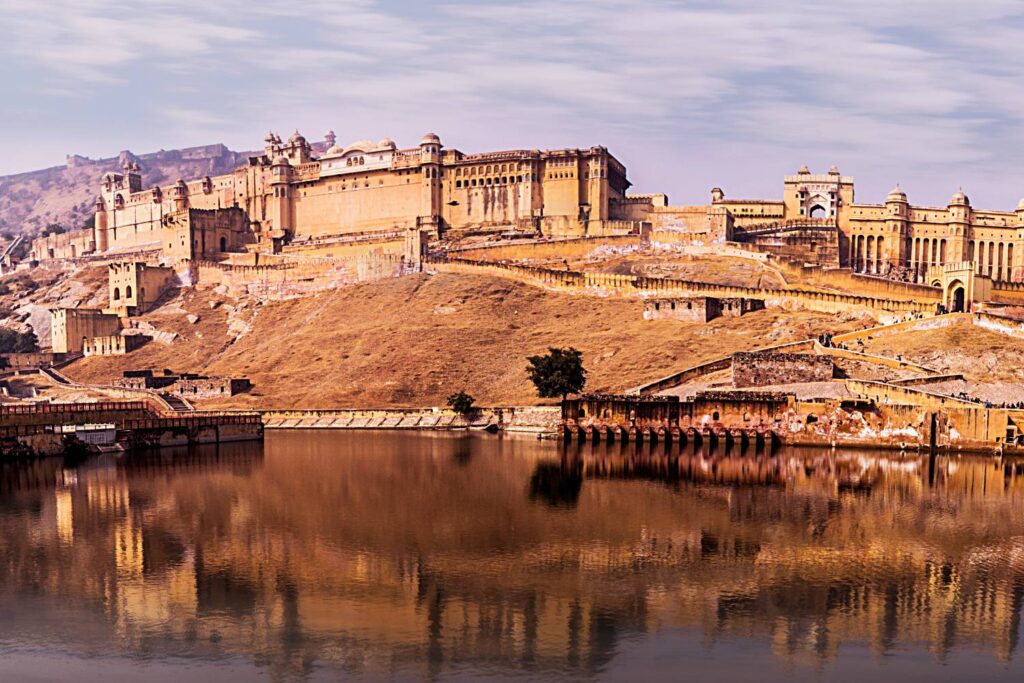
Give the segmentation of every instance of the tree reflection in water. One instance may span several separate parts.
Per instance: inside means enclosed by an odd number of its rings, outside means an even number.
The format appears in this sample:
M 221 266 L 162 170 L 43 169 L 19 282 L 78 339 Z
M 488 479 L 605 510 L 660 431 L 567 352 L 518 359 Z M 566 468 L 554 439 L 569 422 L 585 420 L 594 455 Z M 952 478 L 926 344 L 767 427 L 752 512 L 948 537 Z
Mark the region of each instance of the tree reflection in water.
M 245 444 L 80 462 L 40 461 L 0 466 L 0 675 L 13 671 L 27 642 L 48 655 L 32 666 L 45 677 L 55 653 L 78 659 L 104 654 L 108 677 L 154 676 L 210 669 L 291 681 L 361 675 L 376 678 L 531 674 L 540 678 L 635 677 L 634 651 L 645 650 L 644 677 L 674 679 L 681 667 L 696 678 L 756 673 L 761 680 L 828 671 L 834 678 L 874 671 L 883 678 L 903 661 L 947 664 L 942 673 L 1019 677 L 1018 646 L 1024 575 L 1024 467 L 1007 461 L 858 452 L 719 453 L 645 444 L 557 445 L 526 440 L 477 436 L 271 432 L 264 447 Z

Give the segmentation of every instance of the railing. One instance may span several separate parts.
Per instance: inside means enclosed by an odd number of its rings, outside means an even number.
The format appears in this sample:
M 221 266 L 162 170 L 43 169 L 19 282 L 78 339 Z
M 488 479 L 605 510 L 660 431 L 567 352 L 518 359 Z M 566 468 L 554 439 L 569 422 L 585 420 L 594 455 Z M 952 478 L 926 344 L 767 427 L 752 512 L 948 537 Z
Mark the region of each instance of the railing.
M 19 415 L 32 415 L 82 413 L 91 413 L 117 411 L 148 410 L 148 405 L 142 401 L 105 401 L 94 403 L 43 403 L 8 405 L 0 405 L 0 418 Z
M 237 414 L 203 413 L 186 417 L 162 417 L 128 420 L 124 421 L 123 428 L 130 431 L 175 428 L 191 428 L 236 425 L 262 425 L 262 418 L 258 413 Z

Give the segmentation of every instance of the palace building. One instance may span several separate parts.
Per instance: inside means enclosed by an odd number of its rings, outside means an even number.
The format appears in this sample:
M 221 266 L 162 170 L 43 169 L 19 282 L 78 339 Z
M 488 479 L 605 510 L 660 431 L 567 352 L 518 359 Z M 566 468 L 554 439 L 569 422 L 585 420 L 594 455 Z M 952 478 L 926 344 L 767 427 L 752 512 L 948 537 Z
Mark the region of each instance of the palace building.
M 1014 211 L 976 210 L 962 191 L 955 192 L 946 207 L 912 206 L 903 190 L 897 185 L 880 204 L 858 203 L 854 199 L 854 178 L 841 175 L 836 167 L 821 175 L 802 167 L 797 174 L 784 177 L 782 200 L 743 200 L 727 198 L 721 188 L 713 188 L 709 205 L 679 207 L 669 206 L 664 195 L 648 195 L 638 199 L 644 208 L 633 206 L 632 217 L 653 222 L 655 228 L 682 230 L 711 242 L 722 241 L 745 243 L 776 254 L 827 267 L 845 267 L 857 272 L 928 284 L 928 269 L 972 262 L 976 273 L 998 283 L 1024 281 L 1024 199 Z
M 399 148 L 391 139 L 357 141 L 342 148 L 331 131 L 323 142 L 311 144 L 297 132 L 286 140 L 271 132 L 266 136 L 264 151 L 230 173 L 144 189 L 139 164 L 127 161 L 122 172 L 103 175 L 92 229 L 41 238 L 33 244 L 33 257 L 39 260 L 162 248 L 169 259 L 215 258 L 219 252 L 241 251 L 251 244 L 268 247 L 293 241 L 421 230 L 431 239 L 451 230 L 506 228 L 550 235 L 602 234 L 606 231 L 630 229 L 620 216 L 628 183 L 625 167 L 605 148 L 508 151 L 472 154 L 445 148 L 437 134 L 426 134 L 415 148 Z

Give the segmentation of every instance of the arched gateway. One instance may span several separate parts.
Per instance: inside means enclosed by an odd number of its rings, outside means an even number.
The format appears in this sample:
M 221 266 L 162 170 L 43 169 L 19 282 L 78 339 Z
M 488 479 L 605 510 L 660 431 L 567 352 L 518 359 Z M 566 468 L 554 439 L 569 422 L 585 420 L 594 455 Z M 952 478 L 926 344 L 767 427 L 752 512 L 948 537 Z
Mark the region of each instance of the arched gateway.
M 989 277 L 977 274 L 975 264 L 969 261 L 958 263 L 951 263 L 931 267 L 928 271 L 926 281 L 933 286 L 942 289 L 942 305 L 947 312 L 970 312 L 975 302 L 983 302 L 989 299 L 991 295 L 992 282 Z

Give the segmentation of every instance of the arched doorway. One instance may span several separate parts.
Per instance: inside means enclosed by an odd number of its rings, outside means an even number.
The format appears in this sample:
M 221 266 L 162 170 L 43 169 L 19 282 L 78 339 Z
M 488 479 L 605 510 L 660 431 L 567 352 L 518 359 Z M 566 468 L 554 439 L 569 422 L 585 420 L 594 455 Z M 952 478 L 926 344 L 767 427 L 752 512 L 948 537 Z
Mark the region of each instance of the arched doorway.
M 810 218 L 825 218 L 827 214 L 826 208 L 820 205 L 815 205 L 810 208 L 809 215 Z
M 966 288 L 962 281 L 958 280 L 953 280 L 948 287 L 947 293 L 948 311 L 955 313 L 966 312 Z
M 220 251 L 222 252 L 226 252 L 227 250 L 227 242 L 226 237 L 222 236 L 220 238 Z

